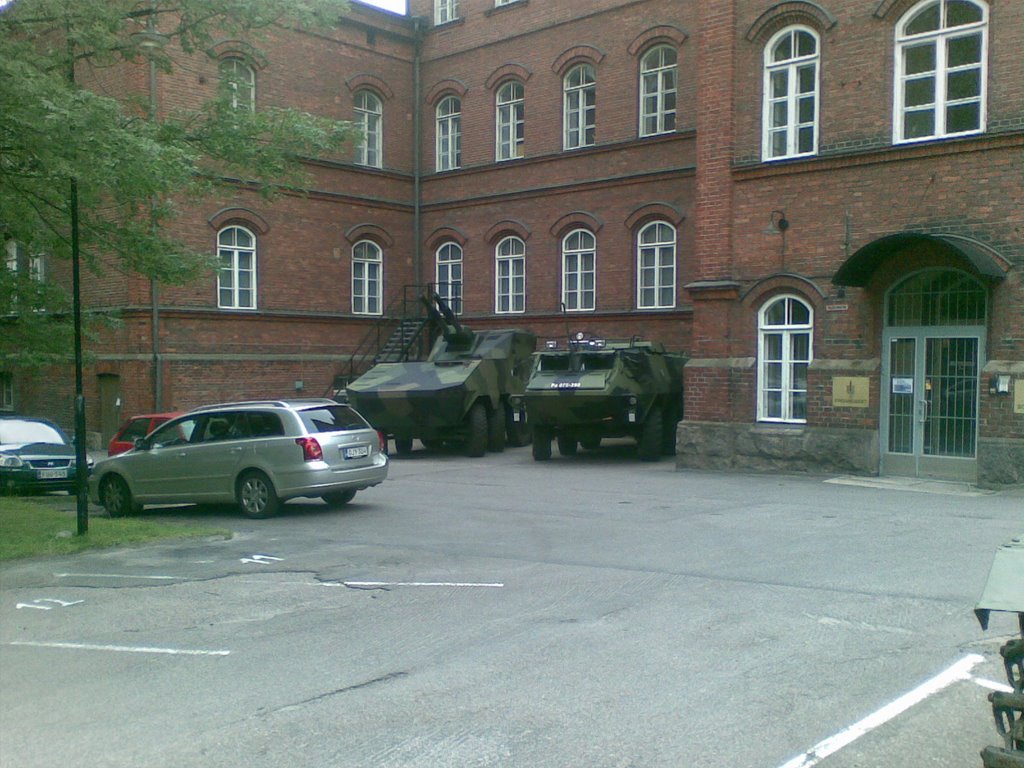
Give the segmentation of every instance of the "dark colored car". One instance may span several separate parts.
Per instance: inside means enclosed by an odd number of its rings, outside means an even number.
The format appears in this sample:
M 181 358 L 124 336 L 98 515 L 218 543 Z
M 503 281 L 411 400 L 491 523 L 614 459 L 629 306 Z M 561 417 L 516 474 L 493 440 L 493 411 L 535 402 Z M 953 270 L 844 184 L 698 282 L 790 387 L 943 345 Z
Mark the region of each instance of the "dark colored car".
M 184 414 L 180 412 L 166 412 L 164 413 L 144 414 L 133 416 L 122 425 L 109 442 L 107 452 L 108 456 L 118 455 L 134 448 L 135 440 L 146 436 L 163 423 Z
M 57 425 L 43 418 L 4 415 L 0 417 L 0 492 L 7 493 L 27 492 L 74 491 L 76 479 L 76 465 L 75 448 L 71 441 Z

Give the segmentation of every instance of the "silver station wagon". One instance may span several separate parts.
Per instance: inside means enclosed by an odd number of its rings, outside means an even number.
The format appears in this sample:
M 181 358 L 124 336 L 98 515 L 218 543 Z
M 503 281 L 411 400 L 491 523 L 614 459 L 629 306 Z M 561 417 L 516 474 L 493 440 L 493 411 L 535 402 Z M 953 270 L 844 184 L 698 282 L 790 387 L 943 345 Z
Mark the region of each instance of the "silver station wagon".
M 136 440 L 132 451 L 98 461 L 90 481 L 91 496 L 113 517 L 140 511 L 144 504 L 197 503 L 237 503 L 244 515 L 254 518 L 270 517 L 277 513 L 283 500 L 299 497 L 319 497 L 335 507 L 349 503 L 357 491 L 382 483 L 388 475 L 388 459 L 381 436 L 352 407 L 326 399 L 300 399 L 227 403 L 200 407 L 161 425 L 147 437 Z

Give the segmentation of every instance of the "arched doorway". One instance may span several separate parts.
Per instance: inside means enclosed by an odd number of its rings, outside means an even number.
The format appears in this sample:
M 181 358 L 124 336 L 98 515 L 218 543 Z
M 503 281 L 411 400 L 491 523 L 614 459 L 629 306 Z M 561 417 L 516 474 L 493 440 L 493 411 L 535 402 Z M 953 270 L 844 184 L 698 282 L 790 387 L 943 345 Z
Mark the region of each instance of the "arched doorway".
M 886 294 L 882 353 L 881 444 L 881 473 L 887 474 L 975 482 L 977 478 L 978 392 L 979 373 L 985 361 L 987 290 L 975 277 L 961 270 L 944 268 L 920 270 L 897 283 Z

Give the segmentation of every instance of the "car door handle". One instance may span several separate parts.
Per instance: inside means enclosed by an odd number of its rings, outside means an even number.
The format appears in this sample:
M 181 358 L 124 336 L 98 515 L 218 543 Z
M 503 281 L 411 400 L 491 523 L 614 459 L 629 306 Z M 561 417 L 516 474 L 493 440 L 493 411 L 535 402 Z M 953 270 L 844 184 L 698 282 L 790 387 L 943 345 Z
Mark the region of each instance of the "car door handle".
M 233 454 L 238 454 L 242 453 L 244 449 L 241 447 L 230 448 L 229 452 Z

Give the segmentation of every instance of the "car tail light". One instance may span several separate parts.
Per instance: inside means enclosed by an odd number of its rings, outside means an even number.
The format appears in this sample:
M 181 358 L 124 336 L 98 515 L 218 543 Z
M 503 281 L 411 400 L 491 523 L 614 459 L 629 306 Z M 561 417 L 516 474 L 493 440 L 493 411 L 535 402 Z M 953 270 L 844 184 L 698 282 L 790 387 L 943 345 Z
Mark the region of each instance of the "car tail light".
M 385 435 L 381 430 L 377 430 L 378 442 L 378 448 L 381 453 L 387 453 L 387 439 Z
M 323 460 L 323 452 L 321 446 L 315 438 L 309 437 L 295 438 L 295 443 L 302 448 L 304 461 L 319 461 Z

